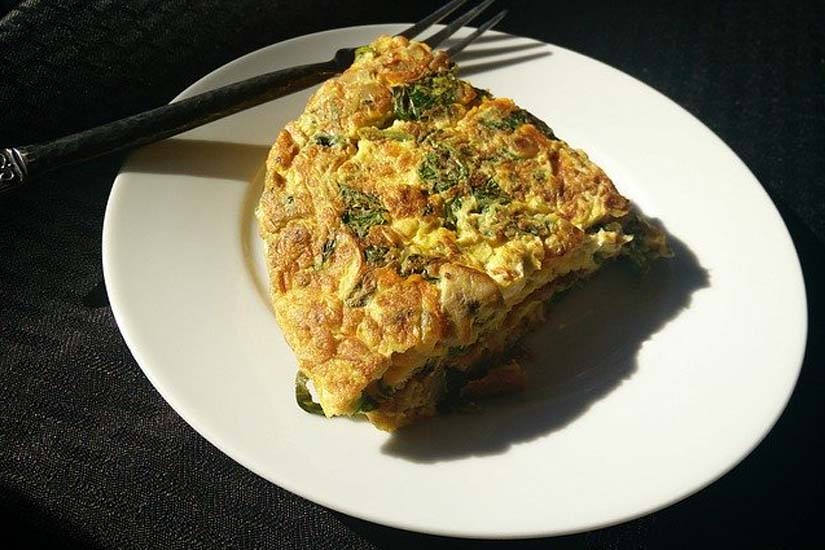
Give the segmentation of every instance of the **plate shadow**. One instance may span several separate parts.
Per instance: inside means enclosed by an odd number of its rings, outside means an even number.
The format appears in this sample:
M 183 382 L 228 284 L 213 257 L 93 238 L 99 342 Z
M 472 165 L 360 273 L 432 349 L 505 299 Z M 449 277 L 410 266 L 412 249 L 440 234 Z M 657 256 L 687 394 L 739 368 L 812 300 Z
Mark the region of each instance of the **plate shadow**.
M 568 293 L 548 310 L 545 324 L 523 341 L 529 353 L 526 363 L 529 378 L 528 389 L 521 394 L 484 401 L 482 412 L 475 414 L 457 414 L 434 418 L 393 433 L 380 449 L 384 454 L 418 463 L 431 463 L 504 453 L 512 446 L 542 437 L 564 428 L 583 414 L 595 403 L 633 376 L 638 367 L 637 357 L 643 344 L 690 305 L 692 294 L 709 285 L 709 275 L 686 245 L 671 235 L 668 239 L 676 257 L 669 260 L 658 260 L 645 275 L 623 261 L 610 265 L 580 288 Z
M 134 172 L 156 173 L 182 175 L 218 179 L 235 180 L 245 183 L 251 182 L 256 173 L 264 163 L 270 148 L 266 146 L 206 140 L 199 140 L 174 138 L 156 143 L 143 148 L 133 155 L 128 164 L 128 170 Z
M 503 68 L 508 66 L 526 62 L 545 57 L 551 56 L 553 52 L 545 51 L 544 52 L 505 58 L 482 63 L 459 65 L 458 72 L 459 77 L 465 78 L 489 71 Z

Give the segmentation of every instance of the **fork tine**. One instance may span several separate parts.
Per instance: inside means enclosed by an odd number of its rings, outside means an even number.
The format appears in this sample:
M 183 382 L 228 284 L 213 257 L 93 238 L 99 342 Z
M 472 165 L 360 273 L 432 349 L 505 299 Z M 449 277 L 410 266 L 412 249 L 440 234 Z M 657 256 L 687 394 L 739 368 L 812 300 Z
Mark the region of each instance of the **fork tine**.
M 481 4 L 452 21 L 450 24 L 440 31 L 426 39 L 424 42 L 433 49 L 466 24 L 477 16 L 494 2 L 494 0 L 485 0 Z
M 477 28 L 473 33 L 463 39 L 458 43 L 449 48 L 446 52 L 451 58 L 464 49 L 482 34 L 496 25 L 507 15 L 508 11 L 505 9 L 500 12 Z
M 432 25 L 437 23 L 464 4 L 468 0 L 453 0 L 446 4 L 429 15 L 419 21 L 399 34 L 410 40 Z

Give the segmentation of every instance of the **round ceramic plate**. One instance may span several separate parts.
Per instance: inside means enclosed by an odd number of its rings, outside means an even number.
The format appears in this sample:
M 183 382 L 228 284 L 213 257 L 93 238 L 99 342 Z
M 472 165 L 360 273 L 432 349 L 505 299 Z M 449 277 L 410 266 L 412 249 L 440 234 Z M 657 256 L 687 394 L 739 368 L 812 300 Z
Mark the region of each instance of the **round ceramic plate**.
M 128 346 L 154 386 L 194 429 L 236 461 L 279 486 L 343 513 L 395 527 L 444 535 L 501 538 L 562 534 L 609 525 L 649 513 L 697 491 L 729 470 L 755 447 L 777 420 L 795 384 L 805 348 L 806 307 L 802 276 L 792 242 L 773 204 L 749 170 L 724 143 L 691 115 L 646 85 L 597 61 L 559 47 L 492 32 L 458 58 L 464 76 L 475 85 L 513 99 L 549 123 L 566 142 L 583 149 L 606 170 L 620 190 L 670 233 L 676 257 L 641 275 L 616 264 L 558 303 L 543 328 L 528 339 L 530 386 L 523 394 L 488 402 L 481 413 L 438 418 L 389 435 L 363 421 L 307 415 L 295 405 L 293 384 L 296 362 L 280 332 L 267 299 L 267 278 L 252 213 L 261 189 L 261 169 L 269 146 L 282 126 L 301 112 L 309 91 L 276 101 L 136 152 L 125 165 L 112 190 L 104 225 L 103 262 L 111 306 Z M 397 32 L 403 26 L 385 25 L 334 30 L 290 40 L 247 55 L 210 74 L 181 94 L 181 98 L 269 70 L 330 58 L 335 48 L 368 43 L 379 34 Z

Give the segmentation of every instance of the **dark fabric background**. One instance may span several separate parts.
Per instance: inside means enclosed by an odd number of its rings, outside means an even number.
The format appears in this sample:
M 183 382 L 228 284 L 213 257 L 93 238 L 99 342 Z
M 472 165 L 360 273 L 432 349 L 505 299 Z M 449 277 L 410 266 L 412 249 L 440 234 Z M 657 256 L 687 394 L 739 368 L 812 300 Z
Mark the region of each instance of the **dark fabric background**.
M 497 543 L 443 539 L 398 531 L 346 517 L 292 495 L 237 466 L 189 428 L 151 387 L 125 346 L 106 303 L 100 261 L 102 218 L 109 190 L 122 158 L 110 158 L 58 172 L 21 194 L 0 199 L 0 517 L 7 525 L 1 540 L 25 536 L 21 547 L 148 548 L 230 547 L 245 548 L 385 548 L 427 544 L 437 548 L 498 547 Z M 805 269 L 810 315 L 808 351 L 799 383 L 787 410 L 769 436 L 742 464 L 711 486 L 675 506 L 627 524 L 574 536 L 514 543 L 511 547 L 610 548 L 704 547 L 715 542 L 728 546 L 800 548 L 821 528 L 825 515 L 823 456 L 825 332 L 823 301 L 825 222 L 825 4 L 821 2 L 556 2 L 499 0 L 514 9 L 499 28 L 574 49 L 615 66 L 663 92 L 700 118 L 740 155 L 773 197 L 791 231 Z M 413 20 L 442 2 L 363 2 L 244 0 L 25 0 L 0 3 L 0 146 L 42 141 L 166 102 L 195 79 L 240 55 L 291 36 L 345 25 Z M 728 239 L 758 238 L 759 219 Z

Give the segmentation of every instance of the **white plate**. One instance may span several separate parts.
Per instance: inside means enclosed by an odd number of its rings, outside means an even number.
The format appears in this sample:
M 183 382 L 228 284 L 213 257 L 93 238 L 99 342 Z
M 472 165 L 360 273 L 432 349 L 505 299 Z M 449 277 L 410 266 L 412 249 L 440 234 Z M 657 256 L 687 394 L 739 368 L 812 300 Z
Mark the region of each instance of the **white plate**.
M 706 127 L 665 97 L 632 78 L 601 63 L 559 47 L 495 33 L 472 49 L 463 64 L 472 83 L 514 99 L 550 124 L 567 142 L 584 149 L 612 176 L 618 188 L 672 233 L 677 259 L 662 263 L 641 280 L 617 265 L 561 302 L 544 329 L 530 339 L 532 384 L 525 394 L 491 403 L 483 414 L 440 418 L 390 436 L 364 422 L 345 419 L 327 420 L 304 413 L 293 402 L 293 375 L 297 366 L 277 327 L 266 297 L 266 276 L 252 213 L 261 185 L 256 175 L 280 126 L 300 113 L 309 92 L 265 105 L 138 152 L 126 163 L 112 190 L 104 224 L 103 263 L 111 305 L 126 342 L 149 379 L 177 412 L 204 437 L 248 469 L 295 493 L 341 512 L 387 525 L 443 535 L 500 538 L 568 533 L 612 524 L 656 510 L 697 491 L 729 470 L 755 447 L 781 414 L 795 383 L 805 348 L 806 306 L 801 270 L 786 228 L 762 187 L 735 154 Z M 179 96 L 186 96 L 268 70 L 328 58 L 336 47 L 362 44 L 403 27 L 386 25 L 334 30 L 290 40 L 247 55 L 205 77 Z

